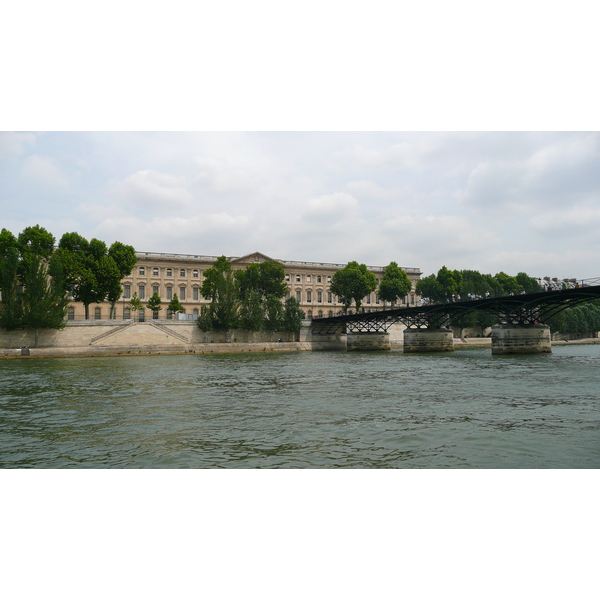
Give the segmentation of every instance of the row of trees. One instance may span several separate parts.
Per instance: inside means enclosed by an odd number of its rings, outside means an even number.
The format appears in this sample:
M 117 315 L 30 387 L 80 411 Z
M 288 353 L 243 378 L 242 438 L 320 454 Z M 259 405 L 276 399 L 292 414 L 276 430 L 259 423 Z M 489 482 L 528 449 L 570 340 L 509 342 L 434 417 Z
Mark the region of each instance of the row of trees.
M 11 331 L 18 328 L 31 328 L 37 330 L 45 328 L 63 328 L 68 305 L 71 298 L 84 304 L 86 318 L 89 318 L 89 304 L 108 300 L 111 304 L 111 317 L 114 311 L 115 303 L 122 294 L 121 279 L 131 273 L 137 259 L 134 248 L 115 241 L 109 249 L 104 242 L 94 239 L 88 241 L 77 233 L 65 233 L 56 247 L 54 235 L 38 225 L 24 229 L 17 237 L 5 228 L 0 233 L 0 327 Z
M 331 291 L 337 295 L 344 306 L 344 312 L 354 303 L 356 308 L 356 312 L 360 312 L 362 305 L 362 300 L 368 295 L 378 289 L 378 294 L 381 300 L 388 302 L 393 306 L 410 292 L 412 288 L 412 284 L 405 271 L 398 266 L 396 262 L 392 262 L 385 269 L 384 274 L 378 288 L 376 276 L 367 269 L 366 265 L 352 260 L 345 268 L 338 271 L 332 276 Z
M 459 296 L 464 300 L 471 295 L 480 297 L 491 296 L 504 296 L 513 294 L 530 293 L 541 291 L 538 281 L 523 272 L 518 273 L 516 277 L 500 272 L 493 276 L 489 274 L 483 274 L 474 270 L 450 270 L 444 265 L 436 275 L 432 274 L 421 279 L 417 284 L 416 290 L 418 295 L 435 303 L 447 302 Z
M 304 314 L 295 298 L 289 298 L 282 304 L 282 299 L 288 292 L 284 270 L 281 264 L 274 261 L 269 261 L 250 265 L 244 270 L 234 270 L 230 262 L 222 255 L 217 260 L 212 268 L 205 271 L 200 294 L 211 301 L 208 305 L 202 306 L 198 320 L 198 327 L 204 331 L 239 328 L 254 331 L 261 330 L 299 332 Z

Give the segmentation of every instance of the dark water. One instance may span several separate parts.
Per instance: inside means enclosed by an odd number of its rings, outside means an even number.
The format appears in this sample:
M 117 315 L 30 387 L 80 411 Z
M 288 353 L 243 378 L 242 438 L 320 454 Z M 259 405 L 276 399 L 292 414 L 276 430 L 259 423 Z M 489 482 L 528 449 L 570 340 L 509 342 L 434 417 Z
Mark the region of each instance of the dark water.
M 552 355 L 492 357 L 489 349 L 461 349 L 449 355 L 404 355 L 400 353 L 272 353 L 170 356 L 12 360 L 0 360 L 0 467 L 79 468 L 600 468 L 600 346 L 554 346 Z

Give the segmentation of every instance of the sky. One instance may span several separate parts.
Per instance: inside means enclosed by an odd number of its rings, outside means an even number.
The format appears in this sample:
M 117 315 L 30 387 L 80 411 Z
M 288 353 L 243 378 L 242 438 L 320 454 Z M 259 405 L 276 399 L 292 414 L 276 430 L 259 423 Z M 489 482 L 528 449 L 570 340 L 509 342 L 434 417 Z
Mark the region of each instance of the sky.
M 443 267 L 515 274 L 522 271 L 536 277 L 551 276 L 585 278 L 600 276 L 600 134 L 591 132 L 56 132 L 0 132 L 0 185 L 1 225 L 16 234 L 28 225 L 40 224 L 59 239 L 63 233 L 76 231 L 86 237 L 132 244 L 138 251 L 212 255 L 240 256 L 258 251 L 276 259 L 344 263 L 354 260 L 379 267 L 395 261 L 402 266 L 420 268 L 425 276 Z

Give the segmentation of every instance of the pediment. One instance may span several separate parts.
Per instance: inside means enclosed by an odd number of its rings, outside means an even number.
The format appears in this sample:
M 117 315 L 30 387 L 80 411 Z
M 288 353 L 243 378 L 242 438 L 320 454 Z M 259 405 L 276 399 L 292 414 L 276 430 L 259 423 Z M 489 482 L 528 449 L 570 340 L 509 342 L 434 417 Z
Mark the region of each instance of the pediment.
M 254 252 L 256 253 L 249 254 L 239 258 L 232 259 L 231 262 L 233 264 L 249 264 L 260 263 L 270 261 L 281 262 L 274 259 L 259 252 Z

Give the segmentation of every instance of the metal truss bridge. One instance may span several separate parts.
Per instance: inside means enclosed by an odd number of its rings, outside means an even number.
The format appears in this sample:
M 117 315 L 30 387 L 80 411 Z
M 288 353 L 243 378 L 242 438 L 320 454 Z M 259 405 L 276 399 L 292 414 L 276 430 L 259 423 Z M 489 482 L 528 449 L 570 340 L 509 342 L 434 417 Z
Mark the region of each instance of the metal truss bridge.
M 577 286 L 561 290 L 497 297 L 490 297 L 472 300 L 399 308 L 365 313 L 347 314 L 312 320 L 312 333 L 318 335 L 329 335 L 339 333 L 384 333 L 395 323 L 401 323 L 410 328 L 437 329 L 447 327 L 472 311 L 484 311 L 494 314 L 498 323 L 515 324 L 527 324 L 542 323 L 567 308 L 595 299 L 600 299 L 600 278 L 582 280 Z

